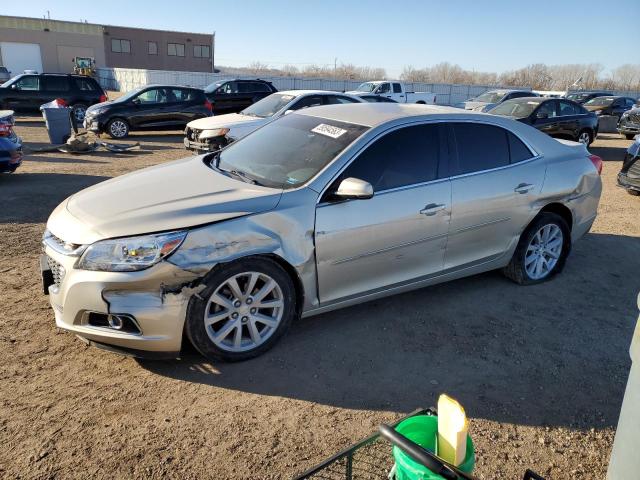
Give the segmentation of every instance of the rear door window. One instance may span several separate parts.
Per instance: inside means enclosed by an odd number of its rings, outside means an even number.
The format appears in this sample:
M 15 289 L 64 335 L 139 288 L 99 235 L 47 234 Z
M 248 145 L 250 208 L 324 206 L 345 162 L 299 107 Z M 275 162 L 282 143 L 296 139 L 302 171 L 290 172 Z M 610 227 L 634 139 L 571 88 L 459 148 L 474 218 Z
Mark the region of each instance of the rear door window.
M 173 95 L 172 101 L 182 102 L 191 101 L 196 98 L 196 93 L 194 90 L 180 89 L 172 89 L 171 91 L 172 97 Z
M 64 76 L 44 76 L 44 91 L 69 91 L 69 84 L 68 77 Z
M 74 77 L 74 81 L 77 88 L 82 91 L 95 91 L 98 89 L 97 88 L 96 84 L 88 79 L 84 78 Z
M 393 83 L 393 93 L 402 93 L 402 87 L 400 83 Z
M 374 191 L 381 191 L 425 182 L 437 179 L 439 166 L 441 159 L 441 125 L 433 124 L 406 127 L 391 132 L 377 140 L 353 161 L 340 177 L 338 183 L 345 178 L 352 177 L 367 181 L 374 187 Z
M 453 123 L 452 128 L 457 154 L 457 161 L 453 161 L 451 175 L 461 175 L 505 166 L 510 163 L 509 148 L 509 142 L 506 130 L 495 126 L 475 123 Z
M 510 162 L 511 164 L 520 162 L 531 158 L 534 156 L 527 146 L 517 137 L 511 132 L 507 132 L 509 144 Z
M 581 113 L 575 106 L 575 105 L 569 102 L 560 100 L 559 103 L 559 116 L 570 116 L 577 115 Z

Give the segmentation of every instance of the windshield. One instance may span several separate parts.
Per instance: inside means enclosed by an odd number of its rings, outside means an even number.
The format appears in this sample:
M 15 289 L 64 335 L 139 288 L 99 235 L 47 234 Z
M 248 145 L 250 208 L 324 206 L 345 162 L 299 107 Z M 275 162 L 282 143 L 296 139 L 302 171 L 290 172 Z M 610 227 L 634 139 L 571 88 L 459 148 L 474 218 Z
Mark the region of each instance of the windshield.
M 504 92 L 489 91 L 484 93 L 472 100 L 475 101 L 489 103 L 498 103 L 505 96 Z
M 589 106 L 593 105 L 598 106 L 607 106 L 611 104 L 615 99 L 614 97 L 597 97 L 592 99 L 585 103 L 585 106 Z
M 378 85 L 379 84 L 369 82 L 365 82 L 358 86 L 355 91 L 363 92 L 367 92 L 368 93 L 373 91 Z
M 143 89 L 148 88 L 146 87 L 139 87 L 126 93 L 120 97 L 112 101 L 115 102 L 126 102 L 130 100 L 139 94 Z
M 211 93 L 221 86 L 229 81 L 230 80 L 222 80 L 220 81 L 214 82 L 205 87 L 204 91 L 207 93 Z
M 531 114 L 540 103 L 539 102 L 531 101 L 508 100 L 501 103 L 489 111 L 488 113 L 505 116 L 511 116 L 517 118 L 524 118 L 530 116 Z
M 220 170 L 236 174 L 253 182 L 270 187 L 288 189 L 296 187 L 306 182 L 328 164 L 352 142 L 366 131 L 368 127 L 299 114 L 291 114 L 270 123 L 222 150 L 217 161 L 217 166 Z
M 240 112 L 241 114 L 263 118 L 267 118 L 272 116 L 292 101 L 296 96 L 284 94 L 275 93 L 257 102 Z

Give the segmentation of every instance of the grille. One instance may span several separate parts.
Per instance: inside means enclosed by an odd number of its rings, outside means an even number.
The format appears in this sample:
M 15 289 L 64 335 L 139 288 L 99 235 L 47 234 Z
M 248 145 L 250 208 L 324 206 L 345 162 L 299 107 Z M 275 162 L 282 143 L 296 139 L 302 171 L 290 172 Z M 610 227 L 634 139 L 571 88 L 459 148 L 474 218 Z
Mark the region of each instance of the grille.
M 627 118 L 627 121 L 632 123 L 639 124 L 640 124 L 640 115 L 639 113 L 635 113 L 633 114 L 629 114 Z
M 192 141 L 198 141 L 198 136 L 201 132 L 201 130 L 189 128 L 188 130 L 187 128 L 187 138 Z
M 47 256 L 47 262 L 52 273 L 54 284 L 58 287 L 60 287 L 66 273 L 64 267 L 51 257 Z

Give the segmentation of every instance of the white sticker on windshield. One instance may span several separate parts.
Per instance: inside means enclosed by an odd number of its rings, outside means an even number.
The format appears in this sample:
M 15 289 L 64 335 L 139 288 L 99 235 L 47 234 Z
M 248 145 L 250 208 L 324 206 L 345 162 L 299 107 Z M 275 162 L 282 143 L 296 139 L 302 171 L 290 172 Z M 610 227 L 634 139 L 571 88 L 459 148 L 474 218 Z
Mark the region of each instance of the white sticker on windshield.
M 327 136 L 335 139 L 340 137 L 342 135 L 347 132 L 347 130 L 337 127 L 325 124 L 319 124 L 314 128 L 310 131 L 312 132 Z

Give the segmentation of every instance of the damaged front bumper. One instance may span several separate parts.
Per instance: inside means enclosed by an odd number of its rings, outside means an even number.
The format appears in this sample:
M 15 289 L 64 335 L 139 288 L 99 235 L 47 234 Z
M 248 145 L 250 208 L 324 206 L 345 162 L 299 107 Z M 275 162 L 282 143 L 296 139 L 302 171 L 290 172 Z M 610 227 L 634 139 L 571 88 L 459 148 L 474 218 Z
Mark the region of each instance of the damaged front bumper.
M 141 357 L 167 358 L 179 356 L 182 345 L 183 330 L 188 302 L 191 296 L 203 287 L 194 287 L 199 277 L 164 260 L 148 269 L 136 272 L 104 272 L 88 271 L 74 268 L 77 257 L 63 254 L 46 245 L 41 262 L 44 281 L 54 313 L 57 327 L 76 334 L 88 343 L 120 353 Z M 130 328 L 117 328 L 120 324 L 108 321 L 119 316 L 130 322 Z
M 207 131 L 195 129 L 188 127 L 185 130 L 185 136 L 183 140 L 183 143 L 186 149 L 198 153 L 206 153 L 216 151 L 224 147 L 230 142 L 228 138 L 224 136 L 207 136 Z

